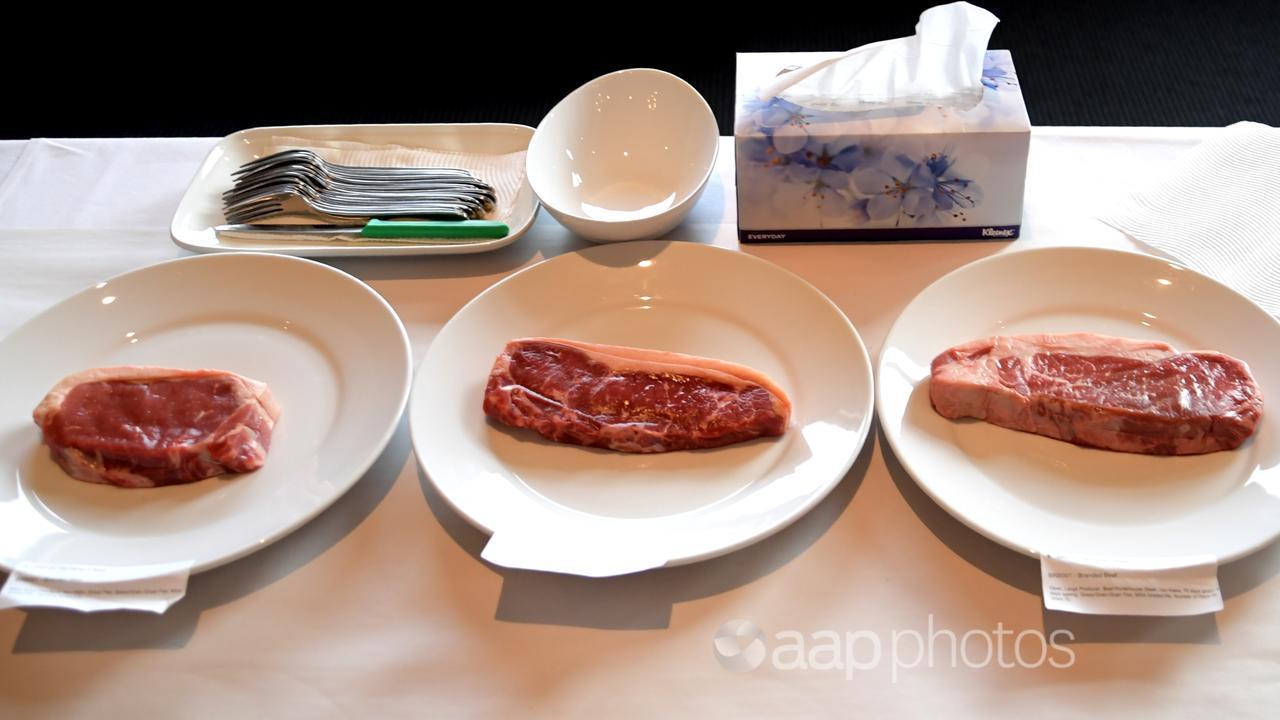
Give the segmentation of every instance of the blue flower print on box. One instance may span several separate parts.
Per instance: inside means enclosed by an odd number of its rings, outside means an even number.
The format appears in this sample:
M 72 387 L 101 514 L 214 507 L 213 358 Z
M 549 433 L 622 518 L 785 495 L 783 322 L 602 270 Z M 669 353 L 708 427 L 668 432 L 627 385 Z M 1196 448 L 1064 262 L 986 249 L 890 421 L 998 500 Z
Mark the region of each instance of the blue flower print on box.
M 804 146 L 793 154 L 791 159 L 795 163 L 822 171 L 831 171 L 845 173 L 850 173 L 865 161 L 865 150 L 856 140 L 847 137 L 833 138 L 820 138 L 810 137 Z
M 818 226 L 823 227 L 829 226 L 833 220 L 837 220 L 844 217 L 850 204 L 846 174 L 797 166 L 791 171 L 789 180 L 777 186 L 778 201 L 807 217 L 817 218 Z
M 954 173 L 954 158 L 946 152 L 941 154 L 933 153 L 923 160 L 923 166 L 927 169 L 932 185 L 931 199 L 933 203 L 932 213 L 936 216 L 933 220 L 946 223 L 948 214 L 952 221 L 964 222 L 966 218 L 964 211 L 975 207 L 981 203 L 983 198 L 981 187 L 971 179 L 960 177 Z
M 772 138 L 767 136 L 753 136 L 746 139 L 741 143 L 741 154 L 754 165 L 765 167 L 781 167 L 791 163 L 791 157 L 779 152 L 774 145 Z
M 927 172 L 923 168 L 921 164 L 905 154 L 893 152 L 883 154 L 877 163 L 862 168 L 853 173 L 852 179 L 853 185 L 860 193 L 868 198 L 867 210 L 870 220 L 881 220 L 903 215 L 913 217 L 924 212 L 927 204 L 931 203 Z
M 969 176 L 962 174 L 954 148 L 932 149 L 916 142 L 885 144 L 861 134 L 826 134 L 832 122 L 849 122 L 842 116 L 835 120 L 823 112 L 807 109 L 780 98 L 760 99 L 754 96 L 741 101 L 738 181 L 741 198 L 749 198 L 747 213 L 787 227 L 848 227 L 951 226 L 968 222 L 967 211 L 982 203 L 982 188 Z M 993 83 L 1012 74 L 1002 73 L 1000 59 L 990 57 Z
M 1010 59 L 1008 55 L 989 52 L 985 55 L 981 83 L 989 90 L 998 91 L 1003 88 L 1018 87 L 1018 80 Z
M 775 97 L 765 100 L 751 98 L 743 103 L 743 114 L 753 131 L 772 138 L 776 149 L 783 154 L 790 154 L 803 148 L 809 139 L 808 128 L 812 120 L 812 115 L 799 106 L 780 98 Z
M 870 221 L 892 221 L 893 227 L 908 223 L 923 225 L 948 225 L 968 222 L 966 212 L 982 202 L 981 188 L 973 180 L 956 175 L 954 155 L 947 151 L 929 153 L 921 156 L 890 149 L 881 155 L 878 160 L 851 173 L 853 186 L 867 200 L 866 211 Z

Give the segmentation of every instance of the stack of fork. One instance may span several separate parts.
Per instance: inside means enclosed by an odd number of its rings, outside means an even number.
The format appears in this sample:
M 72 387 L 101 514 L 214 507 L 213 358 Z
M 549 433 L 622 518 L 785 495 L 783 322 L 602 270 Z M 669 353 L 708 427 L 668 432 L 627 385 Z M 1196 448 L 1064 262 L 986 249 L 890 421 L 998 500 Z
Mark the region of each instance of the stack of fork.
M 493 209 L 496 199 L 495 189 L 466 170 L 451 168 L 354 167 L 329 163 L 313 151 L 293 148 L 249 162 L 233 173 L 234 187 L 223 194 L 224 213 L 229 224 L 251 224 L 283 216 L 302 216 L 314 223 L 330 225 L 363 225 L 371 219 L 410 218 L 449 220 L 476 219 Z

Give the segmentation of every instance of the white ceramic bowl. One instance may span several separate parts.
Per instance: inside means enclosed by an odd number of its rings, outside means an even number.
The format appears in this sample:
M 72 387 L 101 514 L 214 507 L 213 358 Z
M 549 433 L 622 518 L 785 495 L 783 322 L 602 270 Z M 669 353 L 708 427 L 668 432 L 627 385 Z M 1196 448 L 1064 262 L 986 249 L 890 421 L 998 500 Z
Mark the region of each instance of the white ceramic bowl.
M 671 230 L 685 217 L 705 187 L 714 166 L 719 142 L 718 126 L 709 105 L 693 87 L 675 75 L 654 69 L 628 69 L 604 75 L 578 88 L 556 105 L 537 128 L 527 152 L 527 174 L 531 186 L 549 212 L 567 228 L 592 241 L 605 242 L 655 238 Z

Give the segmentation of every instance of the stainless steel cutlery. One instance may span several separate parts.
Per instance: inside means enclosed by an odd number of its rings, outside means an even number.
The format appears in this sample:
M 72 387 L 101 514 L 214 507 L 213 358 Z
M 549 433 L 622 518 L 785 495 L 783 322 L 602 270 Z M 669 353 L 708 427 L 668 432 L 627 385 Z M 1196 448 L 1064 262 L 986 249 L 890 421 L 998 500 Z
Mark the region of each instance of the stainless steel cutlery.
M 479 219 L 494 207 L 496 196 L 494 188 L 465 170 L 454 168 L 357 167 L 330 163 L 311 150 L 295 149 L 272 154 L 246 164 L 233 173 L 236 184 L 222 195 L 224 214 L 228 224 L 249 224 L 284 216 L 301 217 L 320 224 L 346 226 L 362 226 L 372 219 L 406 218 L 444 220 Z

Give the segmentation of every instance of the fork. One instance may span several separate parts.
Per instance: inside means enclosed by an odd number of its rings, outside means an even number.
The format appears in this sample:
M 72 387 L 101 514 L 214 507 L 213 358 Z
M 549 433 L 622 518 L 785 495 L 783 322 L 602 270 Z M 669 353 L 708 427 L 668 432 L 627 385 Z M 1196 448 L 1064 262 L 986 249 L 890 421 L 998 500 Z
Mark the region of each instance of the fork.
M 288 192 L 276 192 L 259 197 L 224 210 L 228 224 L 248 224 L 279 215 L 304 215 L 322 220 L 328 224 L 363 224 L 372 218 L 388 219 L 395 218 L 455 219 L 459 220 L 468 219 L 477 214 L 473 207 L 460 204 L 423 202 L 416 205 L 390 206 L 383 205 L 363 206 L 350 205 L 338 207 L 309 199 L 301 195 Z
M 487 190 L 493 190 L 487 184 L 477 179 L 468 171 L 455 169 L 370 167 L 362 168 L 329 164 L 308 151 L 297 152 L 285 151 L 245 165 L 234 173 L 237 186 L 252 184 L 285 173 L 295 174 L 306 178 L 319 188 L 340 184 L 363 185 L 430 186 L 444 183 L 469 184 Z
M 464 197 L 473 198 L 486 210 L 491 209 L 496 201 L 496 193 L 486 186 L 479 186 L 475 183 L 462 183 L 449 180 L 407 183 L 371 183 L 349 184 L 345 182 L 323 183 L 306 173 L 293 170 L 283 170 L 272 174 L 259 176 L 250 181 L 242 182 L 222 194 L 224 205 L 230 206 L 261 193 L 264 189 L 282 185 L 290 185 L 309 197 L 325 196 L 338 201 L 344 198 L 360 198 L 376 200 L 388 200 L 417 199 L 425 194 L 440 193 L 451 193 Z
M 336 224 L 352 224 L 374 218 L 394 218 L 465 219 L 478 217 L 495 206 L 496 194 L 493 188 L 464 170 L 453 168 L 403 168 L 346 166 L 328 162 L 312 151 L 297 149 L 284 151 L 246 163 L 234 172 L 235 185 L 223 194 L 224 213 L 229 224 L 245 224 L 279 215 L 306 215 Z
M 315 152 L 307 149 L 292 149 L 275 153 L 246 163 L 233 173 L 234 178 L 264 171 L 278 165 L 304 166 L 314 168 L 319 175 L 334 179 L 367 179 L 380 180 L 395 176 L 404 177 L 426 177 L 431 178 L 447 176 L 470 178 L 474 177 L 469 171 L 457 168 L 411 168 L 364 166 L 351 166 L 328 162 Z

